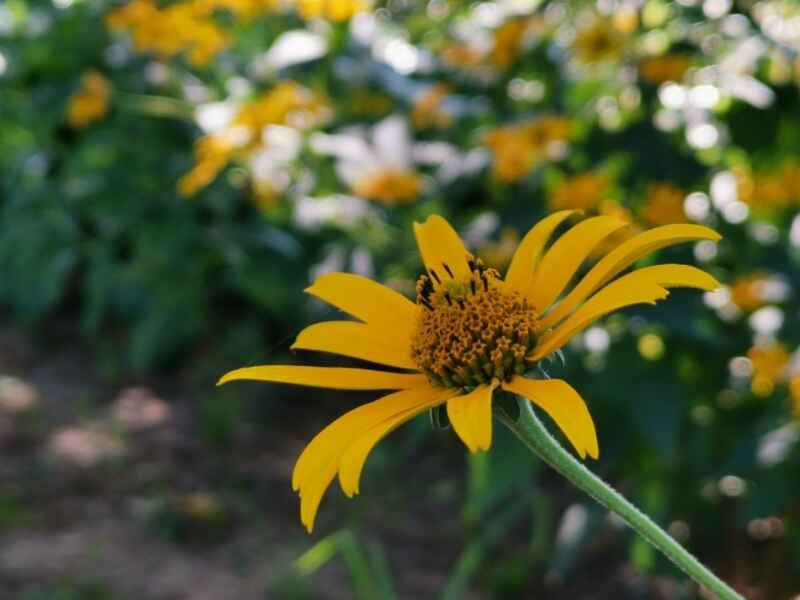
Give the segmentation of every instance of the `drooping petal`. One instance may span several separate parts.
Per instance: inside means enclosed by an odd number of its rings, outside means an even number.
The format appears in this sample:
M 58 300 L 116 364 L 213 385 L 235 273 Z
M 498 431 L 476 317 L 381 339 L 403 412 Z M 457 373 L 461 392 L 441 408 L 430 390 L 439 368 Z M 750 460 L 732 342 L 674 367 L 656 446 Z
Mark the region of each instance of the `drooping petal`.
M 590 413 L 583 399 L 569 384 L 562 380 L 537 380 L 516 376 L 511 381 L 502 384 L 503 389 L 527 398 L 540 407 L 551 417 L 563 432 L 581 458 L 585 458 L 587 454 L 594 459 L 599 458 L 599 449 L 595 427 Z
M 595 294 L 571 315 L 553 330 L 542 336 L 531 359 L 538 360 L 550 354 L 568 342 L 573 336 L 596 320 L 613 311 L 636 304 L 645 303 L 655 304 L 656 301 L 666 298 L 669 293 L 666 288 L 675 287 L 691 287 L 709 291 L 719 287 L 719 283 L 709 274 L 692 266 L 673 264 L 666 264 L 643 268 L 628 274 L 610 283 Z
M 357 408 L 336 419 L 313 438 L 300 455 L 294 469 L 292 480 L 293 489 L 299 492 L 301 499 L 301 520 L 310 532 L 321 499 L 340 467 L 342 457 L 349 447 L 359 440 L 361 436 L 369 434 L 375 427 L 416 410 L 420 411 L 438 402 L 440 397 L 449 390 L 434 388 L 426 383 L 418 387 L 393 393 Z
M 359 487 L 360 477 L 365 463 L 369 454 L 377 443 L 396 428 L 425 411 L 446 401 L 451 396 L 457 392 L 453 390 L 439 390 L 441 393 L 427 402 L 390 418 L 375 426 L 367 433 L 361 436 L 351 444 L 343 455 L 340 462 L 339 477 L 340 484 L 345 494 L 349 497 L 359 493 Z
M 415 304 L 395 290 L 364 277 L 353 274 L 336 272 L 322 275 L 305 291 L 370 325 L 381 328 L 382 333 L 388 338 L 407 337 L 416 326 L 417 308 Z
M 434 286 L 438 286 L 436 277 L 443 281 L 451 277 L 461 280 L 466 279 L 470 272 L 468 261 L 471 257 L 459 236 L 449 223 L 439 215 L 432 215 L 423 223 L 414 223 L 414 230 L 418 245 L 425 267 L 432 277 Z M 432 276 L 434 271 L 437 277 Z
M 648 230 L 622 243 L 597 263 L 587 274 L 541 321 L 542 329 L 548 329 L 565 317 L 589 296 L 622 271 L 647 254 L 672 245 L 689 241 L 705 240 L 718 241 L 721 236 L 709 228 L 691 224 L 672 224 Z
M 541 220 L 532 227 L 522 240 L 513 256 L 504 281 L 513 289 L 525 294 L 532 288 L 536 268 L 543 250 L 553 232 L 563 221 L 576 212 L 572 210 L 564 210 L 552 214 Z
M 253 380 L 337 389 L 361 390 L 406 389 L 423 385 L 428 381 L 423 374 L 394 373 L 367 369 L 284 365 L 265 365 L 237 369 L 227 373 L 218 381 L 218 386 L 233 380 Z
M 381 330 L 367 324 L 350 321 L 332 321 L 314 324 L 301 331 L 291 349 L 301 349 L 328 352 L 401 368 L 417 370 L 417 365 L 411 360 L 410 339 L 406 339 L 404 343 L 391 339 L 386 339 Z
M 447 411 L 448 417 L 455 431 L 472 453 L 480 450 L 488 450 L 491 444 L 492 434 L 492 415 L 491 411 L 492 395 L 498 383 L 494 382 L 492 384 L 479 386 L 468 394 L 449 399 L 447 403 Z
M 624 221 L 608 216 L 597 216 L 583 221 L 570 229 L 555 242 L 543 257 L 535 276 L 532 286 L 528 291 L 528 296 L 535 308 L 542 314 L 559 296 L 585 260 L 600 242 L 612 233 L 627 225 Z

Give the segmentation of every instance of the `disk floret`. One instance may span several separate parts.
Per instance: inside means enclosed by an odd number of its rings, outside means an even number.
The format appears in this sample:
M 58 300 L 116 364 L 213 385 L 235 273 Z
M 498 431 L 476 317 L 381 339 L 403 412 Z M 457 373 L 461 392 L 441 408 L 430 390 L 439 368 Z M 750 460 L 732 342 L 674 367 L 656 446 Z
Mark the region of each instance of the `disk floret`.
M 468 390 L 478 385 L 488 383 L 493 379 L 507 381 L 517 374 L 522 374 L 527 368 L 526 358 L 536 344 L 537 321 L 535 312 L 523 295 L 506 287 L 495 270 L 487 268 L 479 261 L 470 261 L 470 276 L 461 280 L 452 277 L 451 271 L 446 264 L 441 271 L 430 270 L 430 276 L 422 275 L 417 282 L 417 302 L 421 309 L 411 346 L 412 358 L 435 385 Z

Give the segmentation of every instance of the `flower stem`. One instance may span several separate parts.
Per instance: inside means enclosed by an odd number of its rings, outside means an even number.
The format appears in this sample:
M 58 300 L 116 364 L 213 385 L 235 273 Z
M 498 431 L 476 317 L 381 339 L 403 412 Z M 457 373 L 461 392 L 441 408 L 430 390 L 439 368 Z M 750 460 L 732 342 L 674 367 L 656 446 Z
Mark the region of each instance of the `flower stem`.
M 562 475 L 605 507 L 619 516 L 637 533 L 665 555 L 692 579 L 718 596 L 719 600 L 744 600 L 741 596 L 716 576 L 653 521 L 604 481 L 594 474 L 559 444 L 549 433 L 533 411 L 527 398 L 517 397 L 520 415 L 516 421 L 501 410 L 497 412 L 499 419 L 530 449 Z

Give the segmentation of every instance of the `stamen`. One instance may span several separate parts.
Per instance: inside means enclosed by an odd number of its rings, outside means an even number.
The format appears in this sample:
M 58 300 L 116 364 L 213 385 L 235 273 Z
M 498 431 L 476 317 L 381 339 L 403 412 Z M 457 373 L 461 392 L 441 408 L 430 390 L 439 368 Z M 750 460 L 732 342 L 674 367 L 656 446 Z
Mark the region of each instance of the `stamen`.
M 443 283 L 432 270 L 429 274 L 442 285 L 436 289 L 428 275 L 421 276 L 417 283 L 417 303 L 426 310 L 420 311 L 416 330 L 412 338 L 411 353 L 413 360 L 428 377 L 433 386 L 456 388 L 466 392 L 493 379 L 508 380 L 515 375 L 524 373 L 528 366 L 528 357 L 536 346 L 538 325 L 536 313 L 519 293 L 493 283 L 501 279 L 496 270 L 486 267 L 478 260 L 469 260 L 470 275 L 462 280 L 452 279 Z M 445 265 L 450 275 L 452 271 Z
M 441 284 L 441 281 L 438 275 L 435 271 L 434 269 L 430 269 L 430 272 L 432 276 L 436 281 L 437 283 Z
M 454 278 L 454 276 L 450 268 L 447 264 L 443 262 L 443 266 L 446 271 L 451 278 Z

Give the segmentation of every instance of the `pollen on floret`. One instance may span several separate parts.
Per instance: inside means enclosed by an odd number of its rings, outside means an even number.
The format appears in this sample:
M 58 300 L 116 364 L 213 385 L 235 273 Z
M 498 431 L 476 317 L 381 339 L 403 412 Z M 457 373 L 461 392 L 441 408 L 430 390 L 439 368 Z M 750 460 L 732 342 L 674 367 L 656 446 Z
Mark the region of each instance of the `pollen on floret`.
M 411 344 L 412 358 L 434 385 L 467 390 L 494 380 L 508 381 L 515 375 L 522 374 L 528 367 L 526 358 L 536 345 L 537 319 L 534 309 L 523 295 L 506 287 L 495 270 L 486 267 L 479 261 L 469 260 L 470 272 L 466 279 L 454 279 L 448 265 L 420 277 L 417 283 L 417 302 L 421 308 Z

